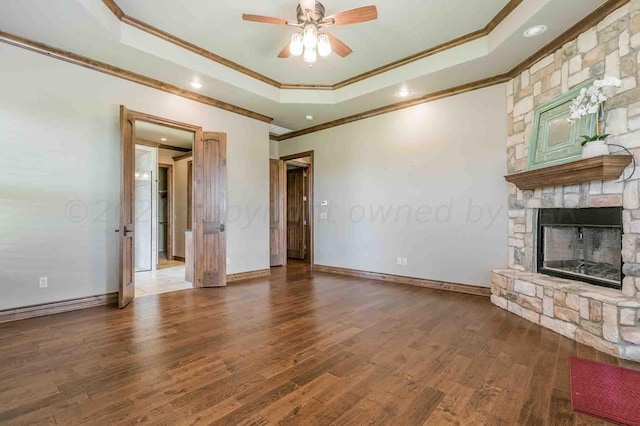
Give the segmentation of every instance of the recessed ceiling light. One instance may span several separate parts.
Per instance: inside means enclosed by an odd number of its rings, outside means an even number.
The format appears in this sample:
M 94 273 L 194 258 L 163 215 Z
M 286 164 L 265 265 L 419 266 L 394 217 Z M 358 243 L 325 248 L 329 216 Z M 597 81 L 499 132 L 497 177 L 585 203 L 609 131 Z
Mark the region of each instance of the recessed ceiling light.
M 165 137 L 159 139 L 162 141 L 165 142 L 167 141 L 167 138 L 163 138 Z
M 203 85 L 201 81 L 197 80 L 193 80 L 190 84 L 192 88 L 198 90 L 203 88 Z
M 311 121 L 315 118 L 311 115 L 308 115 L 305 117 L 307 121 Z
M 411 91 L 409 89 L 405 88 L 401 88 L 396 94 L 397 97 L 405 98 L 411 95 Z
M 540 35 L 547 31 L 548 27 L 544 25 L 536 25 L 529 28 L 525 31 L 523 35 L 526 37 L 530 38 L 531 37 L 535 37 Z

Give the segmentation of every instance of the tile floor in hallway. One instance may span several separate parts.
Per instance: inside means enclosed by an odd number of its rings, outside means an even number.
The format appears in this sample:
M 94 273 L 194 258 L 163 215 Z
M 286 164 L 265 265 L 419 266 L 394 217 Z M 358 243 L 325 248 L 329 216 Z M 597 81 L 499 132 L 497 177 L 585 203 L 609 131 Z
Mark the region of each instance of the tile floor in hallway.
M 193 288 L 192 283 L 185 281 L 185 268 L 184 263 L 175 262 L 175 264 L 181 266 L 174 266 L 167 268 L 159 269 L 155 271 L 141 272 L 136 273 L 135 279 L 136 291 L 135 296 L 136 298 L 155 294 L 159 294 L 188 289 Z

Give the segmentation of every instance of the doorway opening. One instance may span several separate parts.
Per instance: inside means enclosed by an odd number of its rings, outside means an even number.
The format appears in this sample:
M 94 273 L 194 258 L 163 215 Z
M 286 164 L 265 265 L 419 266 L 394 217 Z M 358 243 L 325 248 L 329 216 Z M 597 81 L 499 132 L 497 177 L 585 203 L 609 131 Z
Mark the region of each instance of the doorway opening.
M 226 215 L 226 133 L 205 132 L 199 127 L 130 110 L 121 105 L 120 109 L 122 169 L 120 211 L 119 242 L 119 305 L 122 309 L 136 297 L 198 287 L 222 287 L 226 285 L 226 239 L 224 219 Z
M 309 151 L 284 157 L 279 160 L 271 160 L 271 204 L 271 266 L 280 266 L 292 262 L 302 262 L 313 266 L 313 151 Z
M 150 295 L 192 288 L 192 280 L 188 280 L 186 262 L 187 242 L 190 232 L 192 208 L 189 204 L 192 200 L 192 176 L 189 172 L 189 166 L 192 162 L 195 132 L 182 130 L 159 124 L 137 120 L 135 124 L 136 164 L 135 178 L 136 182 L 136 221 L 135 246 L 136 284 L 135 297 Z

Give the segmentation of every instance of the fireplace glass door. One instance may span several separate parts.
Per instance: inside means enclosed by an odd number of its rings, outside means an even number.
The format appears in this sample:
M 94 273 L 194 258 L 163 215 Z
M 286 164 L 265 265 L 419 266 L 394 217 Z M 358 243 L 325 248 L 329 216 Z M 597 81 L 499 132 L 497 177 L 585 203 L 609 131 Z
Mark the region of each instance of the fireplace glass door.
M 538 272 L 569 279 L 573 279 L 607 287 L 620 288 L 623 276 L 622 269 L 622 237 L 621 208 L 591 208 L 589 209 L 542 209 L 539 216 L 538 233 Z
M 544 234 L 544 259 L 543 264 L 544 268 L 582 277 L 589 277 L 603 280 L 617 287 L 621 281 L 621 229 L 590 227 L 553 226 L 547 226 L 543 228 Z

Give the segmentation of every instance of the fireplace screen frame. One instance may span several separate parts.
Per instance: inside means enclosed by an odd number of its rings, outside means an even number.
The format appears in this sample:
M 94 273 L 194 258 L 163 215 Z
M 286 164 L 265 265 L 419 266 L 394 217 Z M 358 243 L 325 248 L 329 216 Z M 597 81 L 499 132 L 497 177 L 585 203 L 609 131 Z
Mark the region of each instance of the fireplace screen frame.
M 574 280 L 609 288 L 621 289 L 624 277 L 622 256 L 620 256 L 620 282 L 615 284 L 607 280 L 595 277 L 561 271 L 557 269 L 545 268 L 544 263 L 544 227 L 581 227 L 612 228 L 619 229 L 622 237 L 624 234 L 622 223 L 622 207 L 605 207 L 603 208 L 588 208 L 578 209 L 558 208 L 538 209 L 537 216 L 536 236 L 537 242 L 536 258 L 537 272 L 556 277 Z M 619 244 L 622 245 L 622 238 Z

